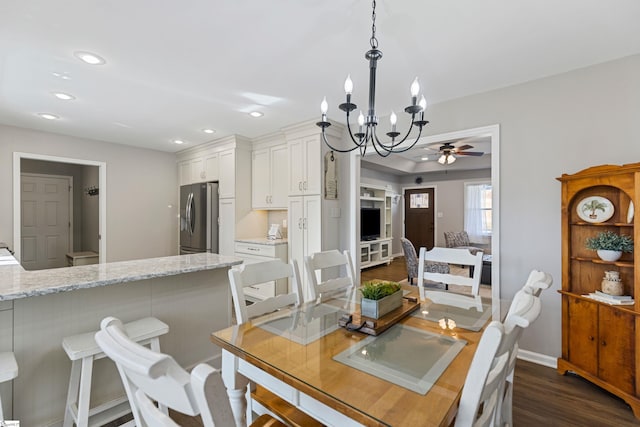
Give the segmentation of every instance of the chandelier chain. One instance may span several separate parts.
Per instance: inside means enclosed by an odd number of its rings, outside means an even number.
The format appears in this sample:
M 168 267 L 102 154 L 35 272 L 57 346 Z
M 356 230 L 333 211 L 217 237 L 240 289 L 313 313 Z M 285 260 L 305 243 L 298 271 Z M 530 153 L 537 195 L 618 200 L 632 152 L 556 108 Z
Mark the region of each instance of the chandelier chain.
M 377 64 L 382 57 L 382 53 L 378 48 L 378 41 L 376 37 L 376 0 L 372 1 L 370 50 L 364 54 L 369 63 L 369 101 L 366 119 L 361 110 L 358 119 L 358 127 L 353 130 L 350 118 L 352 112 L 358 108 L 351 100 L 353 84 L 349 75 L 345 81 L 345 89 L 346 101 L 337 107 L 346 113 L 346 123 L 349 137 L 353 144 L 350 148 L 334 147 L 327 138 L 326 129 L 332 125 L 327 119 L 327 113 L 328 105 L 325 97 L 321 104 L 321 121 L 316 123 L 322 130 L 322 140 L 333 152 L 344 153 L 359 150 L 362 157 L 366 154 L 367 147 L 371 146 L 379 156 L 386 157 L 393 153 L 399 153 L 407 151 L 417 144 L 422 134 L 423 127 L 429 123 L 424 117 L 426 102 L 423 95 L 418 103 L 420 88 L 417 77 L 410 86 L 411 98 L 411 104 L 403 109 L 410 117 L 410 124 L 404 136 L 396 129 L 397 117 L 393 111 L 389 117 L 391 124 L 391 130 L 385 134 L 391 139 L 385 142 L 380 140 L 377 133 L 378 118 L 376 114 L 375 103 L 376 76 Z M 414 141 L 409 141 L 413 127 L 418 127 L 418 134 Z
M 375 23 L 376 15 L 375 11 L 376 5 L 376 0 L 372 0 L 372 35 L 370 40 L 370 44 L 372 48 L 373 49 L 377 49 L 378 45 L 378 41 L 375 35 L 376 31 L 376 27 Z

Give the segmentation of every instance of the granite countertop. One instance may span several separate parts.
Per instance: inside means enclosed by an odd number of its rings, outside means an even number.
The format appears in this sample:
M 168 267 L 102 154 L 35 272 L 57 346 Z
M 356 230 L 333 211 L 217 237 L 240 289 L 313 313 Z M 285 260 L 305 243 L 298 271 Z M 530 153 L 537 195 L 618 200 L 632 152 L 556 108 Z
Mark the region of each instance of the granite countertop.
M 266 237 L 259 237 L 257 238 L 244 238 L 236 239 L 235 242 L 243 243 L 256 244 L 266 245 L 270 245 L 274 246 L 287 244 L 288 240 L 286 238 L 274 239 L 270 239 Z
M 124 283 L 134 281 L 228 267 L 242 263 L 241 258 L 208 253 L 173 256 L 136 260 L 32 271 L 25 271 L 20 264 L 6 265 L 0 265 L 0 301 L 17 299 L 35 296 Z M 9 252 L 4 249 L 0 249 L 0 258 L 10 256 Z

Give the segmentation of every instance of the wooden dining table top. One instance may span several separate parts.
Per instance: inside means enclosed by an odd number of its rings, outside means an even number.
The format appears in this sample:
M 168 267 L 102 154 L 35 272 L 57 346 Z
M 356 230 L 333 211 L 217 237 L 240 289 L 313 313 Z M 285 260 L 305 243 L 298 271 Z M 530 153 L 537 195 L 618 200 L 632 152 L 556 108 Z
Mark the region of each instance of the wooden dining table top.
M 269 320 L 288 314 L 277 312 L 241 325 L 235 325 L 213 333 L 210 340 L 225 350 L 257 367 L 287 384 L 364 425 L 373 426 L 449 426 L 455 418 L 458 403 L 467 373 L 483 330 L 488 321 L 477 331 L 471 331 L 456 327 L 452 329 L 443 329 L 438 322 L 407 315 L 399 324 L 437 335 L 448 340 L 463 340 L 467 342 L 426 393 L 422 394 L 342 363 L 334 359 L 339 354 L 362 343 L 369 335 L 336 326 L 339 315 L 322 317 L 319 322 L 309 323 L 301 339 L 296 339 L 265 327 Z M 401 356 L 420 359 L 427 357 L 419 352 Z M 351 313 L 359 309 L 358 305 L 353 303 L 344 310 Z M 417 296 L 417 287 L 407 287 L 410 296 Z M 341 305 L 345 301 L 336 300 L 326 303 L 335 306 Z M 304 312 L 311 306 L 307 304 L 301 308 L 304 323 Z M 382 333 L 380 337 L 390 333 L 391 329 Z

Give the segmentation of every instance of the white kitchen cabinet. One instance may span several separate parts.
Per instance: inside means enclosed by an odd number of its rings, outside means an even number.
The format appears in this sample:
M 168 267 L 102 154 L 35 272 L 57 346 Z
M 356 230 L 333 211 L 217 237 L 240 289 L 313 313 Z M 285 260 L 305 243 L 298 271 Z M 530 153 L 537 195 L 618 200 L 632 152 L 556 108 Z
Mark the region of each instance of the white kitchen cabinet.
M 226 198 L 231 198 L 235 197 L 236 191 L 236 154 L 235 149 L 227 149 L 219 153 L 219 196 L 221 199 Z
M 293 139 L 288 142 L 289 152 L 289 175 L 288 192 L 289 196 L 321 194 L 322 187 L 321 183 L 323 162 L 322 157 L 321 136 L 318 134 Z
M 287 243 L 271 241 L 267 242 L 261 242 L 257 240 L 255 241 L 235 241 L 235 256 L 243 258 L 245 263 L 254 263 L 278 259 L 287 262 Z M 288 292 L 288 281 L 287 278 L 253 285 L 244 289 L 245 294 L 249 300 L 262 300 L 273 297 L 279 294 L 283 294 Z
M 180 161 L 178 164 L 180 185 L 186 185 L 200 182 L 215 181 L 219 180 L 219 175 L 218 152 L 213 153 L 205 153 L 191 159 Z
M 219 254 L 233 256 L 235 252 L 235 247 L 234 245 L 236 233 L 235 234 L 236 218 L 236 206 L 235 199 L 231 198 L 219 200 L 219 230 L 218 234 L 219 240 Z
M 203 161 L 204 173 L 204 177 L 206 181 L 219 181 L 219 155 L 216 151 L 215 153 L 210 153 L 205 155 Z
M 287 209 L 287 196 L 288 174 L 287 170 L 288 162 L 288 148 L 286 144 L 280 144 L 275 146 L 258 149 L 254 149 L 252 156 L 252 205 L 253 209 Z
M 321 196 L 317 195 L 315 196 L 304 196 L 290 197 L 288 213 L 289 229 L 288 238 L 290 257 L 298 262 L 301 275 L 301 282 L 304 297 L 306 301 L 310 300 L 310 296 L 309 283 L 306 270 L 304 266 L 304 257 L 322 250 L 322 215 Z

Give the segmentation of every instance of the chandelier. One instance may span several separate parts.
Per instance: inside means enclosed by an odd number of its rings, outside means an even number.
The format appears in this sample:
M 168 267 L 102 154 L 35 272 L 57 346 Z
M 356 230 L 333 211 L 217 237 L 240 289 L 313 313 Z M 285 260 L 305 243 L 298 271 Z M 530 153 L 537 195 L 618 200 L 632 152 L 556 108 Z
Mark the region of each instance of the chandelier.
M 410 87 L 411 104 L 403 110 L 411 116 L 411 123 L 406 133 L 401 139 L 397 140 L 401 133 L 396 131 L 397 115 L 392 111 L 390 115 L 391 131 L 386 133 L 390 140 L 382 143 L 376 132 L 378 121 L 375 108 L 376 71 L 377 63 L 382 57 L 382 53 L 378 48 L 378 41 L 376 37 L 375 13 L 376 1 L 372 1 L 372 34 L 370 40 L 371 49 L 365 53 L 365 57 L 369 62 L 369 103 L 366 117 L 361 110 L 358 119 L 358 132 L 353 134 L 349 120 L 351 112 L 358 106 L 350 101 L 354 84 L 348 74 L 344 86 L 346 97 L 346 102 L 339 105 L 339 109 L 345 112 L 348 131 L 353 144 L 352 148 L 342 149 L 333 147 L 326 138 L 325 131 L 331 124 L 327 119 L 328 104 L 325 97 L 321 104 L 321 121 L 316 123 L 322 130 L 322 138 L 327 146 L 332 150 L 338 152 L 350 152 L 359 148 L 361 156 L 365 154 L 369 145 L 373 147 L 378 155 L 385 157 L 392 153 L 399 153 L 411 149 L 419 140 L 423 127 L 429 122 L 423 119 L 426 108 L 426 101 L 423 95 L 418 102 L 418 96 L 420 92 L 420 86 L 416 77 Z M 409 137 L 415 125 L 419 130 L 415 140 L 408 145 L 401 146 Z M 450 159 L 449 163 L 455 161 Z

